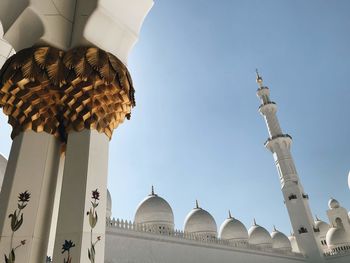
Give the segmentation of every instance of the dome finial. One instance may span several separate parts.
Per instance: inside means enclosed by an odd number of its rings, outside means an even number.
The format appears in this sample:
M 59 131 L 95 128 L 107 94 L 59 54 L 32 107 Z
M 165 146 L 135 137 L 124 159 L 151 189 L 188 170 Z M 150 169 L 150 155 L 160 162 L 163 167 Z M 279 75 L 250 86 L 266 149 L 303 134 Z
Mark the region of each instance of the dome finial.
M 227 218 L 233 218 L 231 214 L 231 211 L 229 209 L 228 212 L 229 217 Z
M 257 219 L 253 218 L 253 225 L 256 226 L 257 225 L 256 220 Z
M 276 233 L 277 230 L 275 225 L 273 225 L 273 231 L 275 231 Z
M 199 204 L 197 198 L 196 200 L 196 207 L 194 207 L 198 209 L 199 207 L 200 209 Z
M 320 221 L 320 220 L 317 215 L 315 215 L 316 221 Z
M 258 84 L 260 89 L 263 85 L 263 80 L 261 76 L 259 74 L 258 69 L 256 69 L 256 81 Z
M 155 195 L 154 188 L 153 184 L 151 187 L 151 195 Z

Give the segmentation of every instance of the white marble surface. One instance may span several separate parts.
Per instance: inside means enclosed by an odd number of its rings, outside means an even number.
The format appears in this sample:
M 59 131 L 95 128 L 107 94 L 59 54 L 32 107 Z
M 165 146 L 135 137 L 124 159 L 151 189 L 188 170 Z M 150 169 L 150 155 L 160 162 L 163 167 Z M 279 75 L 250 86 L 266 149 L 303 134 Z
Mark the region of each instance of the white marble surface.
M 15 53 L 16 52 L 12 49 L 11 45 L 6 42 L 1 35 L 0 40 L 0 68 L 4 64 L 8 57 L 9 57 Z

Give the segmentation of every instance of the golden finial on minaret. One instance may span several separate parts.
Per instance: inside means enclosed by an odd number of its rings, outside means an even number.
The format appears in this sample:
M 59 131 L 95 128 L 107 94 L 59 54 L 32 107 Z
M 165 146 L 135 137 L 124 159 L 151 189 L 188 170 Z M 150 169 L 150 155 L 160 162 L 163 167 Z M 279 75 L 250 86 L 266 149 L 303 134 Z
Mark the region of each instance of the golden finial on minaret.
M 260 89 L 261 87 L 262 89 L 263 84 L 263 80 L 261 76 L 259 74 L 258 69 L 256 69 L 256 81 L 258 84 Z

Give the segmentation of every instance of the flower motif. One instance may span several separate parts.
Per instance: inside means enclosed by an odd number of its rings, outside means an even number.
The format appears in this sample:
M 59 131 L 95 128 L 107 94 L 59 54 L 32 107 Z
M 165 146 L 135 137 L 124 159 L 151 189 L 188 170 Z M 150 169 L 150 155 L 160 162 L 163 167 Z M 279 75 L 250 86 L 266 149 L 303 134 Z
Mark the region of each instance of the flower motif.
M 62 254 L 67 251 L 69 252 L 71 248 L 75 247 L 75 245 L 71 240 L 67 241 L 69 240 L 65 240 L 64 244 L 62 246 Z
M 20 243 L 22 244 L 20 245 L 25 245 L 26 244 L 26 240 L 22 240 Z
M 93 191 L 92 192 L 92 199 L 99 200 L 100 194 L 98 191 L 98 189 L 97 189 Z
M 101 240 L 101 236 L 98 236 L 97 239 L 99 242 Z
M 18 199 L 19 202 L 29 202 L 30 196 L 31 194 L 27 191 L 24 192 L 19 194 Z

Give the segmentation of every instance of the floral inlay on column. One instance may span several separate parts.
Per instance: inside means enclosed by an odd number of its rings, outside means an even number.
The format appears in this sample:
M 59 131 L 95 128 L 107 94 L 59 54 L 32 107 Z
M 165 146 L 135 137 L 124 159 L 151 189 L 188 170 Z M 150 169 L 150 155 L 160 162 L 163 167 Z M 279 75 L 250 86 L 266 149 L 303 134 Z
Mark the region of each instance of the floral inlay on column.
M 70 249 L 76 246 L 75 245 L 71 240 L 65 240 L 64 244 L 62 246 L 62 253 L 63 255 L 66 251 L 67 253 L 67 258 L 68 259 L 64 258 L 64 263 L 70 263 L 72 262 L 72 258 L 70 254 Z
M 24 192 L 19 194 L 18 198 L 18 202 L 17 207 L 19 208 L 15 210 L 14 213 L 10 214 L 9 217 L 11 220 L 11 229 L 12 231 L 10 245 L 10 252 L 8 256 L 4 255 L 5 259 L 5 263 L 14 263 L 16 258 L 16 257 L 15 253 L 18 248 L 24 245 L 25 245 L 26 240 L 22 240 L 16 247 L 13 247 L 13 241 L 14 235 L 17 230 L 19 230 L 23 223 L 24 219 L 24 215 L 22 211 L 28 204 L 29 202 L 30 196 L 31 194 L 27 191 Z
M 93 191 L 92 192 L 92 198 L 91 196 L 92 201 L 91 202 L 92 206 L 87 214 L 89 217 L 89 223 L 91 228 L 90 245 L 90 249 L 88 249 L 88 257 L 91 263 L 95 263 L 95 257 L 96 253 L 95 248 L 96 244 L 101 240 L 101 237 L 99 235 L 93 243 L 93 230 L 96 225 L 98 221 L 98 215 L 96 209 L 99 204 L 98 201 L 100 196 L 100 192 L 99 194 L 98 189 L 97 189 Z

